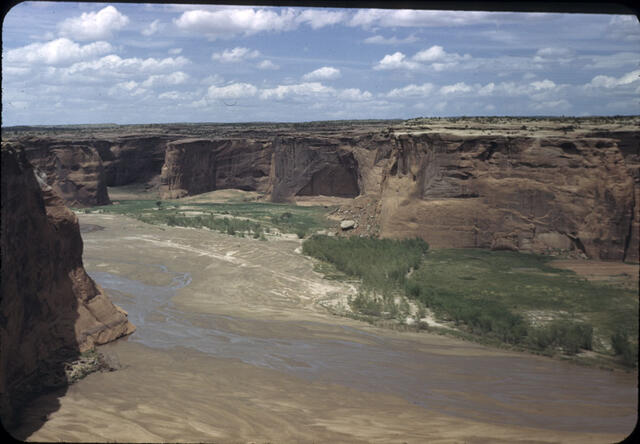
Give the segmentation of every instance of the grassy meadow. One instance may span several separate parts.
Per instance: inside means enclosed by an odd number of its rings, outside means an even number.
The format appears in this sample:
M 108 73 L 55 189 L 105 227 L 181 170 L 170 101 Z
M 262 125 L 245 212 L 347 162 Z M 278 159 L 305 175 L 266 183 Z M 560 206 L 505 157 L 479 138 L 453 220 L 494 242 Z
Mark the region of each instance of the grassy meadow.
M 328 210 L 323 207 L 305 207 L 286 204 L 279 204 L 263 202 L 194 203 L 178 203 L 174 201 L 148 200 L 140 199 L 138 200 L 121 200 L 118 204 L 75 210 L 81 212 L 97 212 L 124 215 L 135 218 L 145 223 L 198 228 L 206 228 L 228 234 L 243 237 L 248 236 L 258 239 L 266 240 L 265 235 L 276 232 L 297 234 L 301 238 L 327 227 L 327 221 L 324 215 Z
M 493 344 L 503 344 L 548 355 L 561 353 L 566 356 L 581 354 L 582 360 L 589 360 L 589 350 L 629 367 L 637 367 L 638 298 L 637 289 L 627 289 L 609 284 L 588 282 L 571 271 L 554 268 L 549 263 L 552 257 L 507 251 L 495 251 L 476 249 L 452 249 L 430 250 L 424 241 L 359 238 L 339 239 L 323 236 L 314 236 L 303 243 L 303 252 L 332 265 L 337 272 L 362 281 L 362 292 L 350 302 L 354 312 L 367 316 L 395 314 L 401 321 L 408 312 L 402 301 L 402 297 L 431 310 L 437 319 L 454 326 L 463 337 Z

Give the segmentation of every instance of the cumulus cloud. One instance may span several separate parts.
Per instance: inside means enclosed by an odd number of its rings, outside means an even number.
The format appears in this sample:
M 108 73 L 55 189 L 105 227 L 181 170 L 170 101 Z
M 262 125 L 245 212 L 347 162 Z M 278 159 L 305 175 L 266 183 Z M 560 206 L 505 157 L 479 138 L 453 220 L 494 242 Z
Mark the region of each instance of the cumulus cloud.
M 459 82 L 452 85 L 446 85 L 440 88 L 440 93 L 445 95 L 450 94 L 472 92 L 472 87 L 463 82 Z
M 573 57 L 573 53 L 570 49 L 566 48 L 550 47 L 545 47 L 547 48 L 542 48 L 537 51 L 533 59 L 534 62 L 539 63 L 567 63 L 571 61 Z
M 595 76 L 587 86 L 593 88 L 604 88 L 609 89 L 630 84 L 636 82 L 640 81 L 640 70 L 634 70 L 618 78 L 610 76 L 602 75 Z
M 78 62 L 63 70 L 66 74 L 73 74 L 88 71 L 93 71 L 97 74 L 104 76 L 116 74 L 158 72 L 179 68 L 189 63 L 189 60 L 184 57 L 180 56 L 174 58 L 170 57 L 162 59 L 149 58 L 145 59 L 137 58 L 122 58 L 114 54 L 108 55 L 96 60 L 84 62 Z
M 110 5 L 97 12 L 82 13 L 81 16 L 67 19 L 62 22 L 59 26 L 60 34 L 78 40 L 95 40 L 106 39 L 112 36 L 113 32 L 124 28 L 129 22 L 129 18 L 121 13 L 114 7 Z
M 8 50 L 6 53 L 6 62 L 29 63 L 42 63 L 52 65 L 56 65 L 73 62 L 100 55 L 113 51 L 113 46 L 107 42 L 100 41 L 84 45 L 81 45 L 66 38 L 61 38 L 45 43 L 35 43 L 19 48 Z
M 325 66 L 308 73 L 303 76 L 303 80 L 309 81 L 316 80 L 327 80 L 339 78 L 341 74 L 339 69 L 333 67 L 329 67 Z
M 146 36 L 150 36 L 158 32 L 163 26 L 160 21 L 160 20 L 156 19 L 144 28 L 142 29 L 141 34 Z
M 404 54 L 400 52 L 395 52 L 394 54 L 386 55 L 374 66 L 373 70 L 384 70 L 403 69 L 414 70 L 419 68 L 421 66 L 418 63 L 408 60 Z
M 386 38 L 381 35 L 375 35 L 365 39 L 364 43 L 370 44 L 391 45 L 396 45 L 412 43 L 418 40 L 413 34 L 405 38 L 401 39 L 394 36 L 390 37 L 391 38 Z
M 260 56 L 260 52 L 256 50 L 251 50 L 247 48 L 243 47 L 238 47 L 231 49 L 226 49 L 221 53 L 212 53 L 212 59 L 224 63 L 234 63 L 239 62 L 243 60 L 256 58 Z
M 221 87 L 213 86 L 208 87 L 207 97 L 211 99 L 234 99 L 255 96 L 258 90 L 254 85 L 247 83 L 234 83 Z
M 431 83 L 425 83 L 421 85 L 410 84 L 402 88 L 397 88 L 390 91 L 386 94 L 387 97 L 392 98 L 420 97 L 427 96 L 433 91 L 434 87 L 435 86 Z
M 257 66 L 259 69 L 264 70 L 276 70 L 280 68 L 279 65 L 276 64 L 269 60 L 262 60 Z
M 630 41 L 640 41 L 640 23 L 636 17 L 631 15 L 626 16 L 624 15 L 616 15 L 611 18 L 608 24 L 606 33 L 609 38 L 617 40 Z
M 492 13 L 481 11 L 438 11 L 416 10 L 395 10 L 391 11 L 378 9 L 361 9 L 351 19 L 348 24 L 351 26 L 358 26 L 367 29 L 375 26 L 386 27 L 400 27 L 461 26 L 478 23 L 485 23 L 491 21 L 492 17 Z
M 315 96 L 313 97 L 321 96 L 334 95 L 336 91 L 332 88 L 326 86 L 319 82 L 305 82 L 305 83 L 286 85 L 279 85 L 274 88 L 263 89 L 260 94 L 260 99 L 274 99 L 281 100 L 287 97 L 294 96 Z
M 530 83 L 534 90 L 538 91 L 541 90 L 551 89 L 556 87 L 556 85 L 553 81 L 546 79 L 545 80 L 533 82 Z
M 442 46 L 434 45 L 427 49 L 418 52 L 409 59 L 401 52 L 397 52 L 393 54 L 387 55 L 374 66 L 374 69 L 379 70 L 404 69 L 409 70 L 427 69 L 429 68 L 437 71 L 441 71 L 452 68 L 458 65 L 460 61 L 467 61 L 471 59 L 470 54 L 461 55 L 457 53 L 447 53 Z
M 174 20 L 175 25 L 183 31 L 203 34 L 212 39 L 232 37 L 241 34 L 248 35 L 268 31 L 281 31 L 295 29 L 296 25 L 296 12 L 289 8 L 278 13 L 271 10 L 247 8 L 234 8 L 232 9 L 221 9 L 212 11 L 200 9 L 184 11 L 179 18 Z
M 176 85 L 185 83 L 188 79 L 189 75 L 181 71 L 179 71 L 169 74 L 162 74 L 152 75 L 147 78 L 142 84 L 143 87 L 148 88 L 161 85 Z
M 362 91 L 357 88 L 348 88 L 339 91 L 337 95 L 338 99 L 345 101 L 356 101 L 354 102 L 363 101 L 367 101 L 372 99 L 373 95 L 368 91 Z
M 296 18 L 296 23 L 306 23 L 313 29 L 319 29 L 326 26 L 337 24 L 344 21 L 347 17 L 347 13 L 340 11 L 332 11 L 313 9 L 305 9 Z

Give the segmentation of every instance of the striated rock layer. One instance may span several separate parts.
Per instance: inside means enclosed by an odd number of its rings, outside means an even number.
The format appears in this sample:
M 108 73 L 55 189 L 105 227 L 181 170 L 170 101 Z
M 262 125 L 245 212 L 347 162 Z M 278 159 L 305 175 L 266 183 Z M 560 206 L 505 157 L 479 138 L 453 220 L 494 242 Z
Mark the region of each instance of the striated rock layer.
M 23 148 L 28 160 L 44 174 L 43 178 L 64 201 L 67 205 L 77 207 L 101 205 L 105 205 L 110 203 L 102 160 L 96 149 L 91 145 L 81 142 L 73 142 L 36 138 L 22 140 L 19 145 Z
M 7 147 L 2 148 L 2 232 L 1 236 L 2 270 L 0 309 L 0 415 L 5 426 L 12 423 L 14 411 L 32 390 L 37 390 L 39 383 L 38 379 L 43 372 L 54 372 L 63 365 L 56 360 L 57 355 L 72 358 L 98 344 L 103 344 L 133 332 L 135 328 L 128 320 L 125 312 L 112 304 L 106 295 L 85 272 L 82 261 L 83 246 L 77 219 L 41 176 L 37 176 L 22 151 Z
M 140 126 L 137 133 L 115 134 L 112 128 L 81 139 L 76 133 L 62 134 L 49 142 L 49 151 L 55 151 L 65 137 L 74 141 L 68 145 L 99 153 L 108 185 L 122 185 L 133 181 L 144 182 L 159 176 L 161 198 L 176 198 L 226 188 L 263 192 L 272 202 L 293 202 L 317 195 L 355 199 L 340 212 L 357 223 L 349 235 L 380 235 L 386 237 L 422 237 L 435 247 L 476 247 L 548 253 L 562 251 L 597 259 L 638 261 L 640 246 L 640 166 L 638 117 L 568 119 L 524 118 L 416 119 L 411 121 L 319 122 L 300 124 L 217 124 Z M 34 162 L 45 165 L 50 185 L 59 188 L 97 162 L 93 154 L 71 156 L 69 163 L 48 160 L 45 149 L 30 149 L 43 158 Z M 71 190 L 67 202 L 80 193 Z

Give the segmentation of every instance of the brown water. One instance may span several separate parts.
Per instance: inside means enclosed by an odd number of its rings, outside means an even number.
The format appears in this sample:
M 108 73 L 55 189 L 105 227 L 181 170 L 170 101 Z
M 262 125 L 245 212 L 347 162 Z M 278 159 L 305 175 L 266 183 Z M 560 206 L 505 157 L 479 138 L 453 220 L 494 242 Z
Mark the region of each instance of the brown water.
M 116 303 L 128 311 L 131 319 L 138 329 L 130 340 L 155 348 L 187 347 L 217 357 L 238 359 L 245 363 L 293 374 L 302 378 L 344 385 L 362 390 L 398 395 L 416 405 L 462 417 L 497 423 L 539 427 L 558 430 L 594 432 L 614 432 L 631 429 L 636 419 L 635 413 L 629 409 L 629 402 L 637 391 L 629 387 L 627 375 L 517 354 L 490 356 L 469 356 L 447 354 L 448 345 L 424 347 L 408 338 L 391 338 L 342 325 L 344 339 L 331 339 L 255 336 L 250 331 L 276 330 L 282 332 L 293 332 L 297 326 L 322 330 L 323 324 L 306 321 L 293 322 L 246 319 L 210 314 L 184 313 L 170 302 L 176 291 L 190 283 L 190 274 L 174 272 L 161 265 L 152 265 L 171 276 L 172 286 L 153 286 L 105 272 L 90 272 L 92 278 L 110 292 Z
M 85 232 L 85 265 L 89 273 L 129 315 L 138 330 L 127 340 L 103 348 L 124 365 L 118 372 L 91 375 L 70 388 L 41 427 L 27 437 L 31 440 L 105 441 L 328 442 L 612 442 L 624 439 L 635 426 L 637 414 L 637 374 L 583 367 L 547 358 L 499 350 L 426 333 L 403 333 L 375 328 L 360 322 L 328 314 L 317 302 L 346 295 L 352 290 L 346 284 L 326 282 L 312 270 L 312 262 L 295 252 L 300 241 L 238 239 L 209 231 L 149 226 L 127 218 L 102 215 L 81 215 L 81 222 L 105 226 L 104 230 Z M 27 412 L 26 418 L 39 418 L 48 400 L 43 398 Z

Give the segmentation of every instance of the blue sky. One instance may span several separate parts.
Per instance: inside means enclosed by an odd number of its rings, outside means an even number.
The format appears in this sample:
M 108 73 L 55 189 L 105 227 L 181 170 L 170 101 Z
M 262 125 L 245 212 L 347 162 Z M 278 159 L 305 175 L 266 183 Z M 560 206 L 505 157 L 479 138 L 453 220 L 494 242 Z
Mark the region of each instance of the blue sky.
M 3 22 L 2 97 L 2 125 L 34 125 L 38 124 L 290 121 L 477 115 L 595 115 L 640 114 L 640 25 L 634 16 L 615 15 L 353 9 L 292 8 L 151 4 L 24 2 L 11 9 Z

